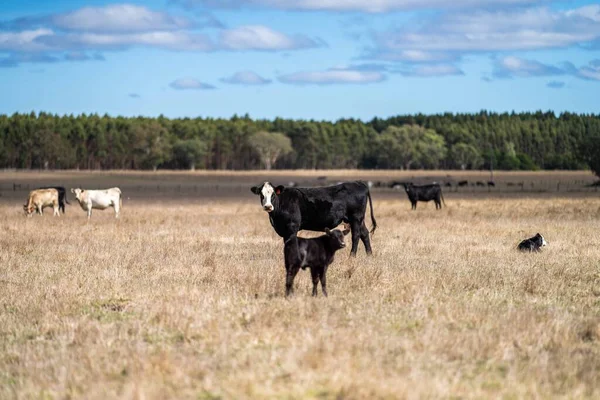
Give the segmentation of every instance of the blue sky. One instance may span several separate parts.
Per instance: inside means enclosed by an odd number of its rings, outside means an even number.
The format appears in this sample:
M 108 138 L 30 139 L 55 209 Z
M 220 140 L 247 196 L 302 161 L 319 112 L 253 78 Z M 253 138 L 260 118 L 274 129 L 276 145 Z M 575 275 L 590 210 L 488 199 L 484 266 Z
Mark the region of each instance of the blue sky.
M 366 119 L 411 113 L 474 112 L 484 109 L 501 112 L 545 110 L 600 113 L 600 3 L 589 1 L 515 0 L 276 0 L 160 0 L 120 2 L 94 0 L 90 1 L 2 0 L 0 12 L 0 113 L 43 111 L 61 114 L 93 113 L 131 116 L 135 115 L 179 117 L 228 117 L 247 113 L 256 118 Z

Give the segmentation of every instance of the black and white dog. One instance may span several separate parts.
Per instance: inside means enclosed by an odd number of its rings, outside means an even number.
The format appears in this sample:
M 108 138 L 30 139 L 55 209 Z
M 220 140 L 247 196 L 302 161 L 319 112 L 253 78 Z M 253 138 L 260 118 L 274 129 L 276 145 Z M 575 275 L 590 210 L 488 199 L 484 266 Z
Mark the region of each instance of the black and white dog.
M 543 236 L 538 232 L 533 238 L 526 239 L 519 243 L 518 250 L 523 251 L 536 252 L 540 252 L 542 247 L 546 246 L 547 243 Z

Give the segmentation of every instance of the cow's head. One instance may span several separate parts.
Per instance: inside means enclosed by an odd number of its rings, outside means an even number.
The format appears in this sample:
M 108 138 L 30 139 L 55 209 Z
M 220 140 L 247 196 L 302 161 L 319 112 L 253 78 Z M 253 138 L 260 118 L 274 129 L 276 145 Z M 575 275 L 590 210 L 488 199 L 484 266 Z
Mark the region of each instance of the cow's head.
M 330 230 L 329 228 L 325 228 L 325 233 L 331 240 L 334 249 L 340 249 L 346 246 L 344 238 L 350 231 L 346 225 L 344 225 L 345 228 L 342 232 L 338 229 Z
M 412 187 L 412 183 L 403 183 L 404 189 L 405 187 L 406 192 L 410 192 Z
M 264 211 L 268 212 L 272 212 L 275 208 L 277 202 L 277 198 L 285 189 L 285 187 L 281 185 L 274 187 L 268 182 L 264 182 L 261 186 L 254 186 L 250 189 L 254 194 L 260 196 L 261 204 Z
M 73 188 L 72 187 L 71 192 L 75 194 L 75 196 L 78 201 L 82 201 L 82 196 L 84 192 L 84 189 L 78 188 Z
M 539 243 L 541 243 L 541 245 L 539 246 L 543 247 L 547 245 L 548 244 L 544 237 L 539 233 L 537 233 L 535 237 L 536 237 Z
M 26 216 L 32 216 L 32 215 L 35 210 L 35 208 L 32 203 L 30 206 L 29 204 L 25 204 L 24 206 L 23 204 L 23 208 Z

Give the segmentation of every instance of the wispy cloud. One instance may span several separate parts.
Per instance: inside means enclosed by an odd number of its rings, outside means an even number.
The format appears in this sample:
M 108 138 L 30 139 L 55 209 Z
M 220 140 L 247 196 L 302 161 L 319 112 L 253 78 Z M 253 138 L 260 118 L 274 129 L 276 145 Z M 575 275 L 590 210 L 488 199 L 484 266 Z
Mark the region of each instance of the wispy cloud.
M 302 85 L 309 84 L 321 85 L 340 84 L 365 84 L 381 82 L 385 80 L 386 76 L 382 72 L 353 70 L 347 69 L 332 69 L 324 71 L 305 71 L 282 75 L 277 78 L 281 83 Z
M 264 78 L 252 71 L 241 71 L 236 73 L 229 77 L 223 78 L 221 80 L 222 82 L 231 84 L 248 85 L 265 85 L 271 83 L 271 80 Z
M 549 76 L 563 75 L 567 73 L 567 69 L 546 64 L 533 60 L 529 60 L 513 56 L 507 56 L 495 61 L 493 75 L 496 78 L 530 77 Z
M 374 46 L 369 50 L 372 58 L 414 62 L 421 61 L 439 61 L 449 57 L 457 57 L 472 53 L 561 48 L 584 45 L 600 38 L 600 4 L 568 10 L 555 10 L 544 7 L 499 9 L 493 10 L 478 9 L 474 11 L 457 11 L 433 14 L 431 17 L 406 24 L 401 28 L 373 34 Z
M 413 77 L 434 77 L 453 76 L 457 76 L 464 75 L 464 73 L 461 69 L 454 65 L 450 64 L 434 64 L 430 65 L 420 65 L 412 66 L 407 69 L 402 69 L 398 72 L 404 76 Z
M 316 47 L 322 45 L 318 42 L 303 35 L 298 35 L 290 36 L 273 30 L 265 26 L 259 25 L 247 25 L 232 29 L 222 31 L 219 36 L 219 47 L 224 49 L 235 50 L 261 50 L 265 51 L 282 50 L 291 50 Z
M 297 34 L 289 34 L 277 31 L 263 25 L 249 25 L 219 30 L 216 37 L 211 33 L 200 33 L 199 29 L 207 27 L 223 27 L 214 17 L 204 18 L 204 22 L 163 12 L 154 11 L 142 6 L 127 4 L 118 4 L 101 7 L 85 7 L 71 12 L 40 17 L 25 17 L 10 21 L 0 22 L 0 51 L 20 53 L 31 52 L 56 52 L 67 51 L 72 52 L 121 50 L 133 47 L 146 47 L 177 51 L 188 51 L 192 52 L 253 50 L 258 51 L 288 51 L 323 46 L 324 41 Z
M 136 99 L 138 98 L 142 98 L 141 97 L 138 93 L 130 93 L 129 92 L 128 97 Z
M 198 7 L 207 9 L 216 8 L 230 8 L 257 7 L 284 10 L 338 11 L 356 11 L 372 13 L 377 13 L 398 10 L 411 10 L 439 8 L 464 8 L 476 6 L 481 7 L 511 5 L 523 5 L 537 3 L 544 0 L 457 0 L 453 1 L 439 0 L 172 0 L 172 2 L 180 4 L 188 8 Z
M 583 79 L 600 81 L 600 58 L 592 61 L 586 66 L 582 67 L 577 70 L 577 76 Z
M 565 86 L 565 82 L 559 81 L 551 81 L 546 84 L 547 87 L 555 89 L 560 89 L 564 87 Z
M 30 64 L 34 64 L 38 63 L 45 64 L 61 62 L 65 61 L 68 62 L 99 61 L 103 61 L 104 57 L 100 54 L 89 55 L 84 53 L 46 54 L 48 53 L 14 53 L 0 58 L 0 68 L 15 67 L 21 64 L 29 63 Z
M 181 78 L 174 81 L 169 84 L 170 87 L 177 90 L 212 90 L 217 88 L 212 85 L 205 83 L 199 81 L 193 78 Z
M 114 33 L 121 32 L 128 33 L 188 29 L 195 26 L 195 22 L 188 18 L 180 16 L 174 16 L 167 13 L 154 11 L 142 6 L 130 4 L 115 4 L 102 7 L 86 7 L 67 13 L 49 16 L 52 25 L 60 29 L 101 33 Z

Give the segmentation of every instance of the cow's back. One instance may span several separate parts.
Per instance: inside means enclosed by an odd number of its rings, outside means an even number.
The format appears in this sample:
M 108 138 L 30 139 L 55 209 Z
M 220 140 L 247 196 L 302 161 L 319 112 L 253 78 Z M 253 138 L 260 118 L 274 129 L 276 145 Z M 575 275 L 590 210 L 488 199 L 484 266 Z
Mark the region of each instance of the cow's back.
M 311 188 L 301 188 L 295 189 L 298 194 L 298 206 L 301 216 L 301 229 L 322 231 L 325 227 L 332 228 L 338 225 L 350 215 L 356 212 L 364 212 L 366 206 L 368 190 L 367 185 L 361 182 L 347 182 L 329 187 Z

